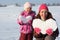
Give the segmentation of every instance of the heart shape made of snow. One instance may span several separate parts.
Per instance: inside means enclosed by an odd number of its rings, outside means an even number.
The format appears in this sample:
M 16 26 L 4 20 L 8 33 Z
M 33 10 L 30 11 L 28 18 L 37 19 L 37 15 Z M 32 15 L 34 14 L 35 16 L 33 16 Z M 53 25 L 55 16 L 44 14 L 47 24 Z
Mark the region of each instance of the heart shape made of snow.
M 52 28 L 54 32 L 57 28 L 57 26 L 56 21 L 50 18 L 51 19 L 49 19 L 45 21 L 40 20 L 42 19 L 34 19 L 32 24 L 33 28 L 40 28 L 41 30 L 41 32 L 42 34 L 46 34 L 46 30 L 51 28 L 51 30 Z
M 19 19 L 22 20 L 23 23 L 26 23 L 30 20 L 32 20 L 32 16 L 26 16 L 28 17 L 20 16 Z

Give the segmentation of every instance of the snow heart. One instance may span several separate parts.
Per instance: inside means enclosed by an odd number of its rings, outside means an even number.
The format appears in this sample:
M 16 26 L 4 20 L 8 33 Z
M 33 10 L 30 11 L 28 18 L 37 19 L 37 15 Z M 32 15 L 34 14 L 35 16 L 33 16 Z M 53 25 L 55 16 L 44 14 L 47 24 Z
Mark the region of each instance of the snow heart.
M 23 16 L 19 16 L 19 19 L 22 20 L 23 23 L 27 23 L 28 21 L 32 20 L 32 17 L 30 16 L 25 17 Z
M 41 32 L 42 34 L 46 34 L 46 30 L 48 29 L 52 29 L 52 31 L 55 31 L 57 29 L 57 25 L 55 21 L 54 20 L 50 18 L 51 19 L 49 19 L 45 21 L 43 21 L 39 19 L 34 19 L 32 24 L 33 28 L 40 28 L 41 30 Z

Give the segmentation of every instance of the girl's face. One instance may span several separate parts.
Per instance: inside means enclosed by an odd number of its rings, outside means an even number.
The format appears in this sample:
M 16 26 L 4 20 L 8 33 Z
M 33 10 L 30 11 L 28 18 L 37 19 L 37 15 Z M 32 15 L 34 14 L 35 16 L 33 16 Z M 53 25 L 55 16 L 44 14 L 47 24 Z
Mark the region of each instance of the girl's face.
M 40 14 L 42 20 L 46 20 L 47 15 L 48 11 L 46 9 L 42 9 L 39 14 Z
M 31 8 L 26 8 L 25 12 L 26 11 L 28 14 L 31 10 Z

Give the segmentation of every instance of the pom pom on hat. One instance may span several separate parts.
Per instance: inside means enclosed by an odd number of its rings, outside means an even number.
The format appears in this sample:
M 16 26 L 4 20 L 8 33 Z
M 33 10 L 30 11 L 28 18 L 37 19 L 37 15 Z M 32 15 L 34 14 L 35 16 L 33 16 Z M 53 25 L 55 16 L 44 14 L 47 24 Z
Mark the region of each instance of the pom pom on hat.
M 31 3 L 27 2 L 24 4 L 24 10 L 27 8 L 32 8 L 32 7 Z
M 39 11 L 42 11 L 40 10 L 44 9 L 48 10 L 48 8 L 46 4 L 41 4 L 39 7 Z

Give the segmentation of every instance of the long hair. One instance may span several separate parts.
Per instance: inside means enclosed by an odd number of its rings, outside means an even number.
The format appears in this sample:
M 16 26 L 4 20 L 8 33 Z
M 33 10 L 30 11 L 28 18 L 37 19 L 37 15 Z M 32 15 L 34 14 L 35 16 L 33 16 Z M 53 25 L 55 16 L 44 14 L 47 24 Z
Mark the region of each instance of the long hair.
M 53 17 L 51 13 L 49 11 L 46 18 L 46 20 L 51 18 L 56 21 Z M 41 15 L 40 17 L 39 12 L 36 17 L 37 18 L 41 19 Z

